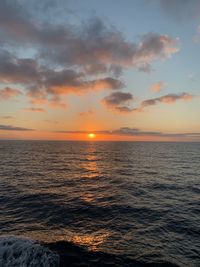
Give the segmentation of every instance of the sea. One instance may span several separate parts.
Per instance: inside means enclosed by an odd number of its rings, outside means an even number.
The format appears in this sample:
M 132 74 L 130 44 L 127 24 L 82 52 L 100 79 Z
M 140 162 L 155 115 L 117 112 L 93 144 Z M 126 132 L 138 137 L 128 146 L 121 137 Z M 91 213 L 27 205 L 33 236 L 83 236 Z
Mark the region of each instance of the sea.
M 54 248 L 64 242 L 99 255 L 119 256 L 121 260 L 118 265 L 113 262 L 110 266 L 126 266 L 124 259 L 133 260 L 137 264 L 129 266 L 169 266 L 192 267 L 200 266 L 200 143 L 168 142 L 140 142 L 50 141 L 0 141 L 0 267 L 20 266 L 19 262 L 14 264 L 13 259 L 18 257 L 14 253 L 20 246 L 26 248 L 37 241 L 38 246 L 44 246 L 41 244 L 54 244 Z M 86 266 L 97 266 L 94 262 Z M 53 266 L 46 263 L 40 266 Z

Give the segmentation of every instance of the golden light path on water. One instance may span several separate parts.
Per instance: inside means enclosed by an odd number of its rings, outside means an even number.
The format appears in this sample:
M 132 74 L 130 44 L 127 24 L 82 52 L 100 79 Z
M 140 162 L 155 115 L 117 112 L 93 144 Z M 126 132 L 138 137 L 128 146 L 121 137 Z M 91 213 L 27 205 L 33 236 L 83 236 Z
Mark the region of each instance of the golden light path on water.
M 22 235 L 29 238 L 40 241 L 49 242 L 68 241 L 80 246 L 84 246 L 93 251 L 98 251 L 100 247 L 104 244 L 111 235 L 111 233 L 105 229 L 98 231 L 92 231 L 94 232 L 89 231 L 86 233 L 77 233 L 75 229 L 70 230 L 63 226 L 59 229 L 50 229 L 46 230 L 42 224 L 38 223 L 39 224 L 33 226 L 37 228 L 37 231 L 33 231 L 23 232 Z M 92 141 L 87 148 L 84 157 L 84 161 L 80 163 L 80 167 L 84 173 L 83 178 L 87 180 L 95 179 L 96 177 L 101 176 L 101 170 L 98 165 L 98 158 L 96 153 L 96 149 Z M 79 193 L 79 198 L 89 205 L 93 203 L 98 199 L 102 198 L 104 194 L 101 189 L 97 194 L 96 190 L 93 192 L 89 192 L 90 183 L 86 183 L 88 182 L 79 184 L 80 187 L 78 191 Z M 58 194 L 58 187 L 53 187 L 46 190 L 43 187 L 43 192 L 54 194 Z M 90 138 L 94 138 L 95 134 L 91 133 L 87 135 Z M 65 189 L 59 188 L 59 193 L 65 193 Z M 33 189 L 33 194 L 36 193 Z M 64 216 L 68 216 L 67 214 Z
M 75 232 L 70 231 L 63 229 L 59 229 L 61 230 L 51 230 L 45 231 L 45 230 L 38 232 L 32 232 L 24 233 L 23 236 L 31 239 L 49 243 L 49 242 L 53 242 L 64 241 L 71 242 L 79 246 L 83 246 L 88 248 L 90 250 L 94 251 L 98 251 L 99 249 L 109 237 L 111 233 L 102 230 L 102 231 L 85 234 L 78 234 Z

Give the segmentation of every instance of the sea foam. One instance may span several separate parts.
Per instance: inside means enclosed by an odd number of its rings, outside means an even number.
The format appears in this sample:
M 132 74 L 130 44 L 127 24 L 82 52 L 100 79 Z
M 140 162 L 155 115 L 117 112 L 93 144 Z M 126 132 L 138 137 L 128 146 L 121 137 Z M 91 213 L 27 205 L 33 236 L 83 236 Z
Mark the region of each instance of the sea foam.
M 44 247 L 36 242 L 25 238 L 21 238 L 12 236 L 4 237 L 5 236 L 1 237 L 0 238 L 0 267 L 55 267 L 59 266 L 59 256 L 53 252 L 51 252 L 48 248 Z

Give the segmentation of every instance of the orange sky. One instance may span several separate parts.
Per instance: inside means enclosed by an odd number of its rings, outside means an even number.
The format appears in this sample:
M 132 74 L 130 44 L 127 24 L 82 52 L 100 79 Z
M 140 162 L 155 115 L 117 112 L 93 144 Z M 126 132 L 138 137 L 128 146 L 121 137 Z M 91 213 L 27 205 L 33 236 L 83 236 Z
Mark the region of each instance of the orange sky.
M 35 2 L 18 1 L 2 1 L 0 11 L 0 36 L 4 37 L 0 45 L 0 139 L 63 140 L 100 140 L 167 141 L 200 141 L 200 97 L 199 92 L 200 76 L 199 69 L 200 55 L 199 51 L 200 41 L 199 21 L 196 15 L 187 20 L 178 21 L 179 16 L 175 17 L 175 10 L 172 16 L 166 14 L 156 0 L 152 2 L 153 9 L 148 4 L 137 5 L 135 1 L 129 1 L 126 5 L 120 0 L 115 5 L 115 1 L 93 1 L 89 4 L 84 2 L 84 12 L 80 6 L 81 2 L 76 4 L 71 1 L 55 1 L 54 10 L 60 11 L 58 19 L 52 9 L 47 9 L 45 14 Z M 189 1 L 180 5 L 176 11 L 187 8 L 191 5 L 193 11 L 198 10 L 199 6 L 197 1 Z M 97 133 L 94 138 L 87 137 L 90 132 Z M 46 22 L 51 18 L 51 24 Z M 126 10 L 123 15 L 121 9 Z M 95 13 L 95 17 L 88 15 Z

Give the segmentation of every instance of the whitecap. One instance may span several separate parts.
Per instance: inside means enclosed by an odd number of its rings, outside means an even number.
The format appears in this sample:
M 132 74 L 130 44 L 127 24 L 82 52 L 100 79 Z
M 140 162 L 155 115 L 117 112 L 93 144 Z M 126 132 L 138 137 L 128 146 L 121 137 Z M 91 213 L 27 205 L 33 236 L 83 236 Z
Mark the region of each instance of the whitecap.
M 59 265 L 59 256 L 55 253 L 51 251 L 47 248 L 34 241 L 24 238 L 12 236 L 4 236 L 0 237 L 0 267 L 58 267 Z

